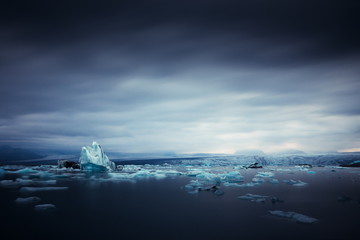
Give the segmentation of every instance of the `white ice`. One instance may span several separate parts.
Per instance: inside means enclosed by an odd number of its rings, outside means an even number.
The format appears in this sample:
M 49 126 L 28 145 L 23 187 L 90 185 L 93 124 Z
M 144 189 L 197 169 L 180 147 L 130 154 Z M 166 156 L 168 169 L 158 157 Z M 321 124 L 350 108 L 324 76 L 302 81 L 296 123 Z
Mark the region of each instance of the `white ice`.
M 109 170 L 111 171 L 115 170 L 115 163 L 109 160 L 109 159 L 101 147 L 97 142 L 93 142 L 91 146 L 87 146 L 82 148 L 81 155 L 79 160 L 81 168 L 81 169 L 95 171 Z
M 303 223 L 311 224 L 312 223 L 318 222 L 318 219 L 313 218 L 305 215 L 294 212 L 287 212 L 279 210 L 272 210 L 274 211 L 269 210 L 270 214 L 281 217 L 289 218 L 295 220 L 296 222 Z

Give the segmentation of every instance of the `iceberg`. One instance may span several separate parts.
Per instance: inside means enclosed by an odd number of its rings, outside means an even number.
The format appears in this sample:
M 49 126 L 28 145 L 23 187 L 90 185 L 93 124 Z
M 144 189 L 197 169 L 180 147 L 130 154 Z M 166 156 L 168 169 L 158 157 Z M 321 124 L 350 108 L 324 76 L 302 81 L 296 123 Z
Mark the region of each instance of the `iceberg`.
M 276 216 L 293 219 L 294 220 L 299 223 L 304 223 L 311 224 L 319 221 L 318 220 L 318 219 L 313 218 L 305 215 L 294 212 L 286 212 L 279 210 L 275 210 L 271 211 L 270 209 L 269 213 Z
M 96 142 L 94 141 L 91 146 L 87 146 L 82 148 L 81 155 L 79 160 L 81 169 L 83 170 L 96 171 L 94 172 L 105 171 L 112 171 L 116 169 L 115 164 L 114 162 L 110 161 L 106 154 L 104 152 L 100 145 Z

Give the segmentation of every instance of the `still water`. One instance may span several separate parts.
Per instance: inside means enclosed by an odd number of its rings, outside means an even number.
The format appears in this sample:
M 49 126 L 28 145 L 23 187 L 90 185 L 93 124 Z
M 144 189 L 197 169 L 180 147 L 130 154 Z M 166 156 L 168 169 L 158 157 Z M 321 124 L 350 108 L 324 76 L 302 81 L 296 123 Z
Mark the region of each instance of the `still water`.
M 357 239 L 360 213 L 360 169 L 350 168 L 335 169 L 324 167 L 315 167 L 308 171 L 300 171 L 293 167 L 284 171 L 269 167 L 266 169 L 238 169 L 246 182 L 260 171 L 272 171 L 280 183 L 274 184 L 267 181 L 253 187 L 227 187 L 219 185 L 224 194 L 219 196 L 209 191 L 200 191 L 195 194 L 191 194 L 183 187 L 195 178 L 187 175 L 175 175 L 162 178 L 145 178 L 134 181 L 100 181 L 98 176 L 85 175 L 75 178 L 58 178 L 56 186 L 67 186 L 69 190 L 61 191 L 50 191 L 31 193 L 22 193 L 18 187 L 0 187 L 1 232 L 3 236 L 12 236 L 8 239 Z M 302 224 L 290 219 L 270 215 L 268 210 L 294 211 L 320 220 L 313 224 Z M 17 204 L 14 200 L 19 197 L 27 197 L 36 196 L 41 198 L 41 203 L 50 203 L 56 205 L 56 210 L 41 212 L 34 210 L 34 204 Z M 269 199 L 262 203 L 241 200 L 237 197 L 249 193 L 270 196 L 275 196 L 285 202 L 272 203 Z M 300 180 L 308 184 L 298 187 L 282 182 L 289 179 Z M 16 174 L 7 174 L 2 179 L 17 178 Z

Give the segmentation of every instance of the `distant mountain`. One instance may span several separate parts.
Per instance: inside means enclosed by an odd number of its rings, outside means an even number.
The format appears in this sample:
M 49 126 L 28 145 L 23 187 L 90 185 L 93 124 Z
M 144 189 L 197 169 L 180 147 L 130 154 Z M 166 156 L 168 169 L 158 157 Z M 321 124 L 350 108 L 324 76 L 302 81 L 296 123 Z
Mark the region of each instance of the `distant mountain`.
M 44 156 L 29 150 L 24 149 L 20 148 L 15 148 L 8 146 L 0 146 L 0 161 L 10 161 L 25 160 L 36 159 L 44 157 Z

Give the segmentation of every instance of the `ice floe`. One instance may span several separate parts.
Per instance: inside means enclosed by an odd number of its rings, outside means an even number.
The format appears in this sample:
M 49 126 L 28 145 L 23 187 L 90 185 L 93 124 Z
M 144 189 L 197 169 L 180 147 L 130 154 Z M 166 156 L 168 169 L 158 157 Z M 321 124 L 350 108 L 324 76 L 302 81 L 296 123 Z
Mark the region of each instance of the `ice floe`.
M 300 180 L 295 180 L 289 179 L 291 180 L 283 180 L 284 183 L 295 186 L 300 187 L 305 186 L 308 184 Z
M 284 200 L 279 199 L 278 197 L 272 196 L 271 199 L 272 204 L 280 203 L 284 203 Z
M 34 208 L 37 212 L 38 211 L 45 212 L 52 211 L 56 210 L 56 208 L 54 204 L 38 204 L 40 205 L 35 205 Z
M 30 196 L 32 197 L 28 197 L 24 198 L 20 197 L 15 200 L 16 203 L 21 204 L 28 204 L 40 202 L 42 200 L 39 197 L 35 196 Z
M 68 187 L 21 187 L 19 191 L 23 193 L 41 192 L 52 191 L 57 191 L 68 190 Z
M 274 178 L 273 178 L 269 180 L 269 183 L 274 184 L 279 184 L 279 180 Z
M 54 185 L 56 184 L 56 180 L 37 181 L 35 181 L 31 179 L 26 179 L 18 178 L 14 180 L 1 180 L 0 182 L 0 186 L 5 187 L 9 187 L 13 188 L 23 186 L 37 186 L 50 185 Z
M 222 181 L 228 182 L 231 183 L 237 182 L 241 182 L 245 179 L 244 178 L 240 173 L 236 171 L 232 171 L 232 172 L 225 173 L 223 174 L 219 174 L 220 177 Z
M 258 195 L 254 194 L 252 194 L 248 193 L 242 196 L 237 197 L 242 200 L 247 200 L 252 202 L 263 203 L 264 203 L 269 196 Z
M 299 223 L 303 223 L 310 224 L 317 222 L 318 222 L 318 219 L 301 214 L 294 212 L 287 212 L 279 210 L 270 210 L 269 213 L 275 216 L 277 216 L 292 219 Z
M 255 177 L 259 177 L 266 178 L 274 177 L 274 173 L 270 172 L 258 172 L 255 176 Z

